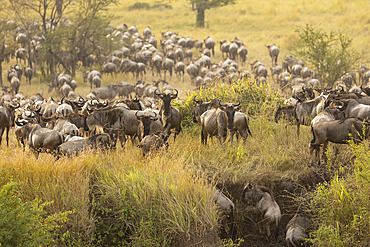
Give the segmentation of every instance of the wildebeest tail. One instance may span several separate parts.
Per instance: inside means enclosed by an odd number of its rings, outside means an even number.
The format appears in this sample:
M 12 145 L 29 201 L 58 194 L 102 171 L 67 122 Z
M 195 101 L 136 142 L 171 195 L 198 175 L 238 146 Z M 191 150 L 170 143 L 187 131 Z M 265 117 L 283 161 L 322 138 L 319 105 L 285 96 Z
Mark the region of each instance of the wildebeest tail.
M 313 139 L 311 141 L 309 146 L 311 150 L 314 149 L 318 148 L 317 147 L 317 144 L 315 144 L 316 140 L 316 138 L 313 130 L 313 126 L 311 124 L 311 131 L 313 135 Z

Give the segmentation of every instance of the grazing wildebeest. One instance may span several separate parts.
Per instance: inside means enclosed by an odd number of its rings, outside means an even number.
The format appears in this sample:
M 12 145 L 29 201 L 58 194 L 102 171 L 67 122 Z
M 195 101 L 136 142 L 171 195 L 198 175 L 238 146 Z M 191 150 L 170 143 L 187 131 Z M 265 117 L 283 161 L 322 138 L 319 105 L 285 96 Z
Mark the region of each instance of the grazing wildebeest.
M 168 91 L 161 93 L 157 92 L 160 90 L 156 90 L 155 93 L 162 101 L 162 105 L 160 111 L 160 116 L 162 117 L 163 125 L 164 129 L 165 129 L 164 133 L 169 136 L 171 133 L 170 129 L 175 129 L 174 139 L 175 141 L 176 137 L 180 132 L 182 128 L 181 127 L 182 115 L 180 111 L 176 108 L 172 106 L 171 105 L 171 101 L 172 99 L 176 99 L 178 95 L 178 92 L 175 88 L 176 94 L 173 93 Z
M 310 228 L 310 221 L 308 217 L 298 214 L 296 214 L 288 223 L 285 229 L 286 231 L 286 235 L 285 242 L 287 247 L 305 246 L 309 246 L 306 240 L 309 237 L 307 233 L 307 229 Z
M 151 152 L 156 151 L 163 147 L 166 147 L 167 149 L 168 145 L 167 141 L 169 136 L 161 132 L 158 133 L 155 133 L 145 136 L 138 145 L 139 148 L 142 148 L 143 154 L 144 157 Z
M 350 117 L 352 118 L 346 118 L 341 120 L 337 120 L 325 122 L 321 122 L 311 127 L 311 131 L 313 135 L 313 138 L 310 143 L 310 152 L 312 156 L 313 151 L 316 151 L 315 162 L 319 157 L 319 153 L 321 144 L 323 144 L 323 156 L 325 163 L 327 159 L 326 154 L 327 146 L 329 141 L 333 143 L 343 144 L 347 144 L 349 140 L 353 140 L 356 143 L 360 142 L 368 137 L 370 133 L 369 129 L 370 123 L 366 120 Z M 320 160 L 318 162 L 320 165 Z
M 269 189 L 263 186 L 253 185 L 249 183 L 244 187 L 242 194 L 242 201 L 253 204 L 263 215 L 262 223 L 264 227 L 259 226 L 260 233 L 265 233 L 269 238 L 271 235 L 271 231 L 274 231 L 274 236 L 276 240 L 278 236 L 278 230 L 281 217 L 281 213 L 279 205 L 275 201 L 274 197 Z
M 227 135 L 227 129 L 232 130 L 235 128 L 234 122 L 234 118 L 235 112 L 240 104 L 240 100 L 238 104 L 227 103 L 229 104 L 222 104 L 220 103 L 218 108 L 214 109 L 208 110 L 201 115 L 200 120 L 202 129 L 201 134 L 201 143 L 206 145 L 208 136 L 212 137 L 213 136 L 217 136 L 221 144 L 225 142 Z

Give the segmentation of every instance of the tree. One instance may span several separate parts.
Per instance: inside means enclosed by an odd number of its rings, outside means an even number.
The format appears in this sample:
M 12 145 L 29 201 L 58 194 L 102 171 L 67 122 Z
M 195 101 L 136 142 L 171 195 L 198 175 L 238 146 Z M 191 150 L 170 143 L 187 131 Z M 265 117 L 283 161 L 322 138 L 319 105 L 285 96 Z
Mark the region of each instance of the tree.
M 350 49 L 352 41 L 345 33 L 332 31 L 327 33 L 320 29 L 308 24 L 306 24 L 305 28 L 300 28 L 295 31 L 299 34 L 299 39 L 295 46 L 295 51 L 297 56 L 301 57 L 311 65 L 313 66 L 318 73 L 320 82 L 327 86 L 332 87 L 337 80 L 341 78 L 345 73 L 350 72 L 359 61 L 360 57 L 358 53 Z
M 15 28 L 16 24 L 14 22 L 2 20 L 0 18 L 0 83 L 1 87 L 3 85 L 2 74 L 2 64 L 5 60 L 9 60 L 11 54 L 13 54 L 16 47 L 15 40 L 14 42 Z
M 231 4 L 235 2 L 235 0 L 190 0 L 194 6 L 195 3 L 195 9 L 197 12 L 196 19 L 196 23 L 198 27 L 204 27 L 205 14 L 205 10 L 208 9 L 226 5 L 229 4 Z

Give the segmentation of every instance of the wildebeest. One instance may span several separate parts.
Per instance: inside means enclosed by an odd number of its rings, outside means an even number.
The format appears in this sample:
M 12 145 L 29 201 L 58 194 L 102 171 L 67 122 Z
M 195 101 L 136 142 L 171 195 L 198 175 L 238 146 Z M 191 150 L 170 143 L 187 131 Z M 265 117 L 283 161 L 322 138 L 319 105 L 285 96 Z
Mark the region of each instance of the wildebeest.
M 288 223 L 285 229 L 286 231 L 286 235 L 285 242 L 287 247 L 306 246 L 308 246 L 308 243 L 304 240 L 309 237 L 307 233 L 307 229 L 310 228 L 310 221 L 308 217 L 298 214 L 296 214 Z
M 270 45 L 266 45 L 267 49 L 268 47 L 269 54 L 272 60 L 272 66 L 273 66 L 277 64 L 277 61 L 279 53 L 279 48 L 274 44 Z
M 146 136 L 155 133 L 159 133 L 164 132 L 163 124 L 162 123 L 156 113 L 151 111 L 137 111 L 135 114 L 139 121 L 140 121 L 138 129 L 138 136 L 140 141 Z
M 175 129 L 174 138 L 175 139 L 176 137 L 180 132 L 182 128 L 181 127 L 182 115 L 180 111 L 176 108 L 172 106 L 171 105 L 171 101 L 172 99 L 176 99 L 178 95 L 178 92 L 175 88 L 176 94 L 173 93 L 168 91 L 161 93 L 157 92 L 160 90 L 156 90 L 155 93 L 162 101 L 162 105 L 160 111 L 160 116 L 162 117 L 163 125 L 164 129 L 165 129 L 164 133 L 169 136 L 171 132 L 170 129 Z
M 26 79 L 26 83 L 29 82 L 27 83 L 31 84 L 31 81 L 33 73 L 32 69 L 29 67 L 28 67 L 24 69 L 24 75 Z
M 239 111 L 236 111 L 234 117 L 234 123 L 235 129 L 231 130 L 230 131 L 230 139 L 232 144 L 233 142 L 233 137 L 236 132 L 237 139 L 238 139 L 240 135 L 242 137 L 244 142 L 245 142 L 248 136 L 248 135 L 252 136 L 251 132 L 249 128 L 249 120 L 247 115 Z
M 350 139 L 357 143 L 368 137 L 370 133 L 369 128 L 370 124 L 368 121 L 357 118 L 346 118 L 346 119 L 330 121 L 326 122 L 321 122 L 311 127 L 311 131 L 313 135 L 313 138 L 310 143 L 310 150 L 311 156 L 313 151 L 316 151 L 315 160 L 319 159 L 319 153 L 321 144 L 323 144 L 323 157 L 325 162 L 327 160 L 326 153 L 328 142 L 336 143 L 341 144 L 347 144 Z
M 206 145 L 208 136 L 212 137 L 213 136 L 217 136 L 221 144 L 225 142 L 227 135 L 227 130 L 233 130 L 235 125 L 234 124 L 234 118 L 235 112 L 240 104 L 240 100 L 238 104 L 227 103 L 229 104 L 221 104 L 220 102 L 219 108 L 215 109 L 208 110 L 201 115 L 200 120 L 202 129 L 201 134 L 201 143 Z
M 61 155 L 65 155 L 69 156 L 76 155 L 84 151 L 95 149 L 99 149 L 108 150 L 112 148 L 115 148 L 117 140 L 118 132 L 119 131 L 111 131 L 110 135 L 105 133 L 101 134 L 97 134 L 85 139 L 72 140 L 59 145 L 56 152 L 57 152 L 58 157 Z
M 323 111 L 325 103 L 326 97 L 322 95 L 320 95 L 314 99 L 305 101 L 303 102 L 298 102 L 296 106 L 296 113 L 297 119 L 298 121 L 296 122 L 297 126 L 297 135 L 299 138 L 299 131 L 300 125 L 302 125 L 309 126 L 311 122 L 312 119 L 322 111 Z
M 222 54 L 222 58 L 224 59 L 225 54 L 227 59 L 228 56 L 229 58 L 229 50 L 230 44 L 225 40 L 223 41 L 219 41 L 220 45 L 220 50 Z
M 19 103 L 15 104 L 11 103 L 7 104 L 3 103 L 4 105 L 5 106 L 0 106 L 0 146 L 1 144 L 2 138 L 4 131 L 6 131 L 6 135 L 7 147 L 9 143 L 9 139 L 8 135 L 10 127 L 12 127 L 14 124 L 14 109 L 18 108 L 19 107 Z
M 154 133 L 144 137 L 138 145 L 138 147 L 142 148 L 144 158 L 147 154 L 148 154 L 153 151 L 155 151 L 163 147 L 168 147 L 168 142 L 167 144 L 168 137 L 169 136 L 164 133 Z
M 212 55 L 214 56 L 215 50 L 214 52 L 215 42 L 211 37 L 208 36 L 204 41 L 204 44 L 206 48 L 212 51 Z
M 341 100 L 341 105 L 338 106 L 338 108 L 344 111 L 346 117 L 356 117 L 364 119 L 370 119 L 370 105 L 361 104 L 356 100 L 352 99 L 349 99 L 345 100 Z
M 55 130 L 49 130 L 51 129 L 41 127 L 38 123 L 34 124 L 28 123 L 28 121 L 21 123 L 18 121 L 16 121 L 17 125 L 22 126 L 26 125 L 24 131 L 25 135 L 27 138 L 27 142 L 29 147 L 35 155 L 36 159 L 38 158 L 40 152 L 49 152 L 53 153 L 59 145 L 63 143 L 63 138 L 62 134 Z
M 278 235 L 278 230 L 281 217 L 281 213 L 279 205 L 275 201 L 274 197 L 269 189 L 263 186 L 253 185 L 249 183 L 244 187 L 242 194 L 242 201 L 253 204 L 262 214 L 263 216 L 262 222 L 263 226 L 262 228 L 259 224 L 260 233 L 265 233 L 268 237 L 271 236 L 271 231 L 274 231 L 274 236 L 276 240 Z
M 111 74 L 112 77 L 114 73 L 116 73 L 117 68 L 116 64 L 115 64 L 111 62 L 108 62 L 103 65 L 101 70 L 102 74 Z
M 19 90 L 20 86 L 20 80 L 16 77 L 15 76 L 13 77 L 12 78 L 10 82 L 10 86 L 11 90 L 10 91 L 13 96 L 17 94 Z
M 221 220 L 221 230 L 225 232 L 228 236 L 234 239 L 236 235 L 235 218 L 235 205 L 223 192 L 216 188 L 212 190 L 214 193 L 213 200 L 215 203 L 217 207 L 221 212 L 223 216 Z

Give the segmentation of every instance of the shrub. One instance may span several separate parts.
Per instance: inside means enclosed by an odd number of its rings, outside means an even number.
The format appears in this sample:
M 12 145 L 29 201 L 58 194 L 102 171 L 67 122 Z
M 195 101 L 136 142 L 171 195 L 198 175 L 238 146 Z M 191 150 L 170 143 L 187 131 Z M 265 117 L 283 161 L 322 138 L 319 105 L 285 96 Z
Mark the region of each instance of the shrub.
M 192 113 L 194 104 L 193 97 L 197 96 L 198 101 L 200 99 L 204 101 L 208 99 L 218 98 L 223 102 L 229 102 L 238 103 L 239 99 L 241 103 L 241 111 L 249 115 L 266 114 L 272 114 L 275 106 L 279 99 L 277 92 L 272 92 L 269 86 L 258 86 L 255 82 L 248 79 L 236 80 L 233 84 L 218 83 L 213 87 L 201 89 L 188 95 L 186 99 L 185 103 L 177 105 L 183 116 L 183 120 L 182 124 L 184 128 L 192 125 Z
M 336 175 L 329 183 L 325 183 L 318 187 L 314 194 L 311 207 L 314 213 L 317 217 L 315 220 L 316 229 L 312 233 L 312 240 L 315 246 L 364 246 L 370 242 L 370 215 L 369 211 L 370 199 L 370 152 L 367 142 L 360 145 L 351 144 L 351 148 L 356 157 L 356 159 L 352 166 L 354 173 L 350 173 L 343 177 L 339 175 L 344 168 L 340 168 Z
M 150 9 L 150 5 L 149 3 L 141 2 L 137 2 L 127 8 L 130 10 L 143 9 Z
M 66 212 L 43 217 L 45 213 L 44 207 L 51 203 L 42 203 L 38 200 L 34 200 L 30 202 L 22 202 L 15 194 L 15 183 L 10 182 L 3 186 L 0 191 L 0 245 L 5 246 L 31 246 L 50 245 L 53 241 L 53 232 L 58 226 L 57 222 L 66 222 L 67 216 L 70 212 Z

